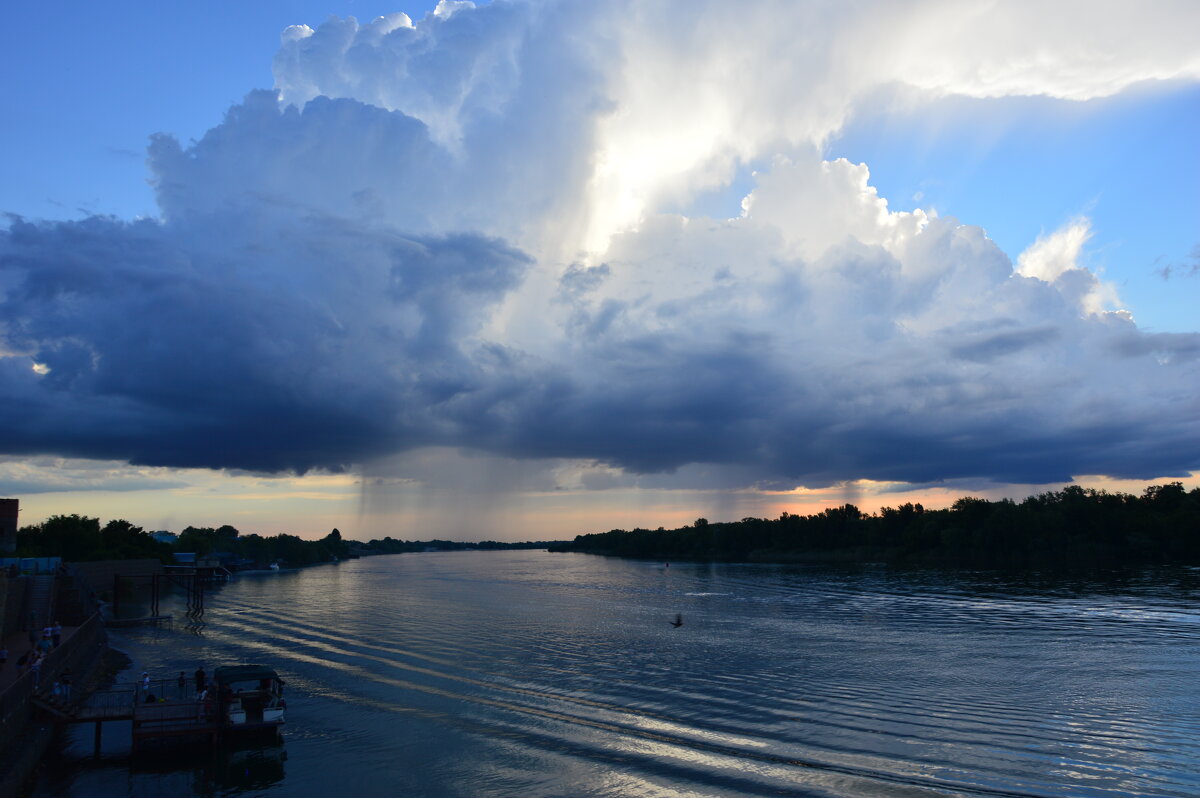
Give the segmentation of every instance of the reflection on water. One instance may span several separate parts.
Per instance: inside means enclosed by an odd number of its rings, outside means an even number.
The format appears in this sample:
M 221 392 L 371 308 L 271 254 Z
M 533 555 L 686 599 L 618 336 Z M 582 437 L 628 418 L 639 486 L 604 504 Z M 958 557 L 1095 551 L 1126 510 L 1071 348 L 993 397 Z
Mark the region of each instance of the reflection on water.
M 137 759 L 121 756 L 97 759 L 72 755 L 69 743 L 50 758 L 38 785 L 40 794 L 51 795 L 71 794 L 148 796 L 152 795 L 207 796 L 256 793 L 284 782 L 287 754 L 282 744 L 273 741 L 270 745 L 222 746 L 212 750 L 189 748 L 166 749 L 138 754 Z
M 113 641 L 157 676 L 244 660 L 274 665 L 288 681 L 288 721 L 279 758 L 257 749 L 203 763 L 190 759 L 149 770 L 124 765 L 129 735 L 105 729 L 105 759 L 89 765 L 90 729 L 78 732 L 35 795 L 322 795 L 349 790 L 364 796 L 655 795 L 878 795 L 1194 796 L 1200 793 L 1200 705 L 1193 681 L 1200 658 L 1200 573 L 1185 569 L 1069 578 L 786 566 L 658 564 L 539 552 L 460 552 L 377 557 L 289 573 L 242 578 L 210 594 L 202 634 L 171 628 L 119 630 Z

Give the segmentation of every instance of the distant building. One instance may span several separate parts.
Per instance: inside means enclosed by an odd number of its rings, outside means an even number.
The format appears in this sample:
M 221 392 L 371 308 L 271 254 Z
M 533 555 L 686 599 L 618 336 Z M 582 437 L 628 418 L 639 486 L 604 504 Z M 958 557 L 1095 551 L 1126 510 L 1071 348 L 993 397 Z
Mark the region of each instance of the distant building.
M 212 552 L 209 559 L 215 558 L 219 562 L 222 567 L 229 568 L 237 568 L 241 558 L 236 554 L 229 552 Z
M 150 533 L 153 539 L 159 542 L 172 545 L 176 543 L 178 539 L 178 535 L 172 532 L 163 530 L 165 531 L 157 531 Z
M 0 553 L 10 554 L 16 552 L 16 536 L 18 525 L 19 499 L 0 499 Z
M 175 561 L 175 566 L 167 566 L 170 567 L 185 567 L 199 569 L 214 569 L 223 567 L 219 558 L 213 555 L 201 555 L 195 552 L 173 552 L 172 556 Z

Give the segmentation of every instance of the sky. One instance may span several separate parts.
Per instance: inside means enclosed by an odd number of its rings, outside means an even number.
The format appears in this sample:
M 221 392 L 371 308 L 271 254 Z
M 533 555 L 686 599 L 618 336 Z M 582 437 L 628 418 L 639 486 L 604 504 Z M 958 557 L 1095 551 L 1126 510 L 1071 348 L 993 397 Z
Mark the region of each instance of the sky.
M 85 6 L 54 1 L 9 11 L 0 46 L 0 206 L 0 494 L 21 498 L 23 524 L 64 512 L 130 520 L 152 530 L 230 523 L 247 532 L 475 540 L 561 539 L 592 531 L 811 512 L 849 501 L 869 510 L 913 500 L 944 507 L 961 495 L 1017 498 L 1071 484 L 1134 492 L 1169 479 L 1200 486 L 1200 155 L 1200 59 L 1197 3 L 789 2 L 439 2 L 132 3 Z

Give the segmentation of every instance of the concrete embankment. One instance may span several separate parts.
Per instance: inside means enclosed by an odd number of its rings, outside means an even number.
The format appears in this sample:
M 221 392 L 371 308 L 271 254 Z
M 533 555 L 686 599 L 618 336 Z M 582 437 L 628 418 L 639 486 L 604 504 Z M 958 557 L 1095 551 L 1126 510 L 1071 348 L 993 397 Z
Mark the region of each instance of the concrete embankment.
M 101 618 L 96 613 L 79 627 L 67 630 L 59 646 L 48 653 L 38 675 L 28 671 L 7 682 L 0 696 L 0 798 L 19 795 L 22 787 L 33 774 L 52 739 L 56 723 L 40 714 L 31 701 L 34 696 L 65 673 L 71 674 L 73 702 L 82 701 L 119 667 L 126 657 L 109 649 Z
M 19 795 L 53 738 L 57 723 L 44 711 L 37 708 L 34 698 L 48 694 L 49 688 L 66 675 L 71 686 L 70 706 L 82 702 L 125 657 L 108 649 L 106 631 L 91 587 L 77 572 L 56 562 L 49 571 L 0 577 L 3 625 L 2 642 L 9 659 L 0 669 L 0 798 Z M 44 628 L 57 621 L 62 623 L 58 643 L 46 652 L 37 669 L 30 668 L 28 658 L 41 643 Z M 25 657 L 25 668 L 17 665 Z

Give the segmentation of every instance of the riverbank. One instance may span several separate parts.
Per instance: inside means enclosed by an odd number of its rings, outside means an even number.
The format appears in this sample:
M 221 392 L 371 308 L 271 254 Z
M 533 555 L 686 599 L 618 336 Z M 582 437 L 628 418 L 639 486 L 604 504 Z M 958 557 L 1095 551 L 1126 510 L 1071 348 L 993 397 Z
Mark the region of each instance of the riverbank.
M 0 704 L 3 708 L 3 719 L 0 724 L 0 798 L 16 798 L 37 778 L 37 772 L 52 744 L 59 725 L 32 705 L 33 698 L 40 690 L 32 683 L 31 674 L 26 673 L 17 678 L 7 678 L 0 696 Z M 109 647 L 98 614 L 80 627 L 67 630 L 61 644 L 47 656 L 48 665 L 41 676 L 41 687 L 69 671 L 73 676 L 73 704 L 81 704 L 95 691 L 111 683 L 117 674 L 131 663 L 126 655 Z M 4 673 L 10 677 L 16 674 Z
M 619 530 L 578 536 L 571 542 L 549 546 L 551 552 L 577 552 L 639 559 L 726 562 L 886 563 L 904 565 L 984 567 L 1038 567 L 1200 563 L 1200 489 L 1185 491 L 1179 482 L 1150 487 L 1140 496 L 1071 487 L 1030 497 L 1018 504 L 1010 500 L 991 501 L 970 497 L 961 498 L 945 510 L 928 510 L 916 503 L 884 508 L 877 514 L 867 514 L 848 504 L 803 517 L 784 512 L 778 519 L 745 518 L 740 521 L 712 523 L 702 518 L 689 526 L 671 530 Z

